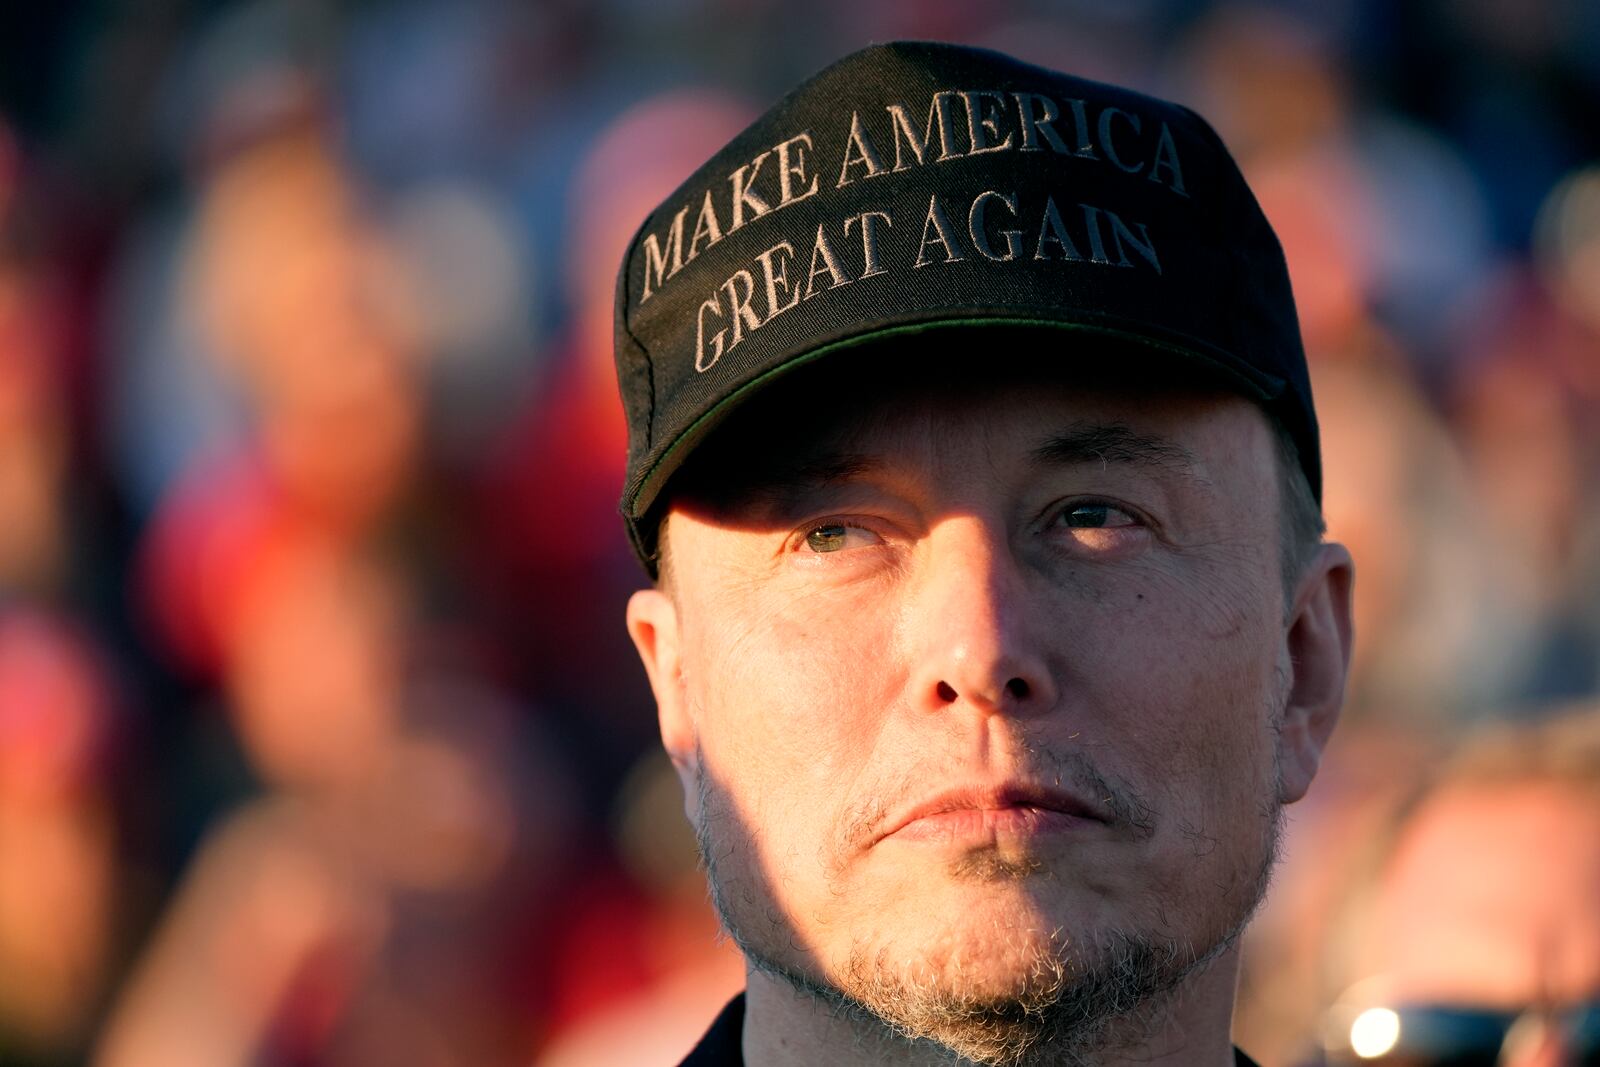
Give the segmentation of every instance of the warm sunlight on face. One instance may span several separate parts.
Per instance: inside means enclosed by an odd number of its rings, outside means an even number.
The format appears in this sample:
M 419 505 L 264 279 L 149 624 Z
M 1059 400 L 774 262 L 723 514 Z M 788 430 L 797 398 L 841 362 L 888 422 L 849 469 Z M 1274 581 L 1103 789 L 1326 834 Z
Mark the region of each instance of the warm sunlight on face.
M 928 993 L 1029 1002 L 1114 956 L 1133 960 L 1170 985 L 1197 959 L 1227 944 L 1257 902 L 1270 863 L 1279 804 L 1304 792 L 1307 770 L 1279 759 L 1290 663 L 1279 555 L 1278 485 L 1270 426 L 1250 402 L 1214 392 L 1157 394 L 1021 384 L 901 393 L 892 404 L 791 405 L 753 418 L 718 444 L 733 457 L 675 500 L 669 522 L 673 627 L 670 663 L 651 645 L 665 740 L 687 782 L 719 905 L 747 957 L 796 981 L 887 1006 Z

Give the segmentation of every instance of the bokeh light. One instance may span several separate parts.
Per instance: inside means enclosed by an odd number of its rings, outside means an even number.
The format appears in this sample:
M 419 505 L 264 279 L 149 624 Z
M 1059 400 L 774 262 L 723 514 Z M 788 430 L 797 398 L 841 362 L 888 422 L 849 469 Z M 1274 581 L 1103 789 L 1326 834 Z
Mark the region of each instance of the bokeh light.
M 1374 1007 L 1362 1012 L 1351 1025 L 1349 1035 L 1350 1048 L 1361 1059 L 1376 1059 L 1390 1052 L 1398 1042 L 1401 1034 L 1401 1020 L 1397 1013 L 1388 1008 Z

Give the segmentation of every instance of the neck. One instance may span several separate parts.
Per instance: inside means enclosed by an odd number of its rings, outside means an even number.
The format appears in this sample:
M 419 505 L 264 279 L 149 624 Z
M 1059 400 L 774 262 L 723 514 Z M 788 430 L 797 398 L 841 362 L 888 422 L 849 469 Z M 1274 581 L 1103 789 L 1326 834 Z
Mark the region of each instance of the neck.
M 906 1040 L 869 1013 L 845 1008 L 748 966 L 743 1046 L 744 1062 L 782 1067 L 807 1067 L 822 1062 L 849 1067 L 856 1065 L 964 1064 L 969 1062 L 931 1042 Z M 1234 945 L 1191 976 L 1176 990 L 1109 1026 L 1101 1048 L 1075 1057 L 1065 1049 L 1036 1046 L 1015 1066 L 1090 1063 L 1103 1067 L 1231 1067 L 1233 1060 L 1230 1026 L 1238 969 L 1238 948 Z

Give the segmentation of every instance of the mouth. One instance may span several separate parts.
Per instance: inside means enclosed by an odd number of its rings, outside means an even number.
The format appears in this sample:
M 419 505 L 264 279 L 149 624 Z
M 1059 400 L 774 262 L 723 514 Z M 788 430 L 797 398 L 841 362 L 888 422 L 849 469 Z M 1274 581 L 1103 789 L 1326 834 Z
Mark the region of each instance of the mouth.
M 1078 795 L 1060 789 L 1036 787 L 1025 783 L 1005 783 L 995 786 L 973 786 L 945 791 L 911 806 L 887 820 L 876 841 L 889 840 L 938 844 L 980 844 L 1004 839 L 1025 840 L 1083 832 L 1112 823 L 1109 811 Z

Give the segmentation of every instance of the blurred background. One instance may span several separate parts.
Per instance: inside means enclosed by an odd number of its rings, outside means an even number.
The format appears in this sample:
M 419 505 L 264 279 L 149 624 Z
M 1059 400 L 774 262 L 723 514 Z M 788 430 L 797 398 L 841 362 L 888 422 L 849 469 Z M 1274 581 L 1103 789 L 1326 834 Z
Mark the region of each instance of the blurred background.
M 1341 898 L 1388 804 L 1454 741 L 1486 722 L 1531 720 L 1600 689 L 1600 4 L 1577 0 L 1323 0 L 1248 6 L 1180 0 L 958 2 L 954 0 L 554 0 L 106 1 L 8 6 L 0 19 L 0 1066 L 674 1064 L 742 979 L 737 953 L 716 938 L 675 781 L 656 745 L 653 705 L 621 624 L 625 595 L 642 582 L 616 515 L 624 448 L 609 343 L 612 275 L 630 231 L 693 167 L 794 82 L 861 44 L 906 36 L 964 41 L 1188 102 L 1215 122 L 1286 243 L 1324 426 L 1329 526 L 1360 561 L 1352 700 L 1323 778 L 1294 813 L 1283 869 L 1249 941 L 1238 1038 L 1269 1065 L 1298 1057 L 1342 979 L 1326 962 Z

